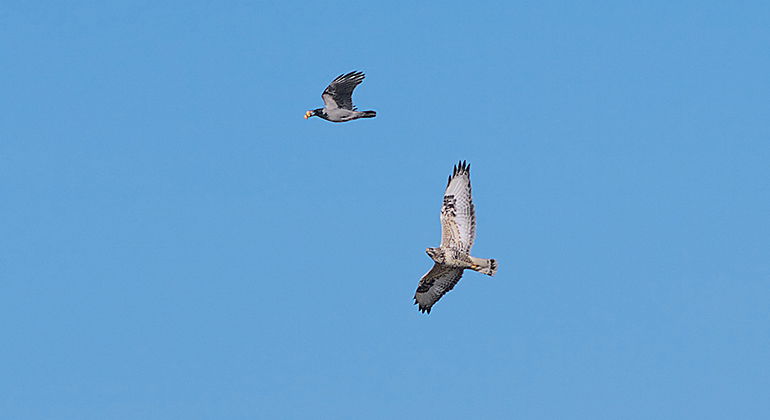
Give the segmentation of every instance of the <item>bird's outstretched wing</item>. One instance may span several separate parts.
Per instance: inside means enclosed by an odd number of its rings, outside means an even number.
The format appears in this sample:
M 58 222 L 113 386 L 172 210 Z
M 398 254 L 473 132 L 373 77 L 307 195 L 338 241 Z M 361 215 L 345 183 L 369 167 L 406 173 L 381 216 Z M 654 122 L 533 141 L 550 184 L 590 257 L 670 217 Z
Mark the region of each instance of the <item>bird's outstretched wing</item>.
M 349 73 L 341 75 L 334 79 L 324 91 L 322 97 L 324 103 L 327 110 L 339 108 L 350 110 L 356 110 L 352 101 L 352 94 L 355 87 L 363 81 L 366 76 L 361 72 L 354 71 Z
M 453 174 L 449 177 L 447 186 L 444 194 L 440 217 L 442 228 L 441 248 L 455 248 L 469 254 L 476 235 L 476 220 L 474 207 L 471 196 L 470 167 L 464 160 L 454 167 Z
M 420 311 L 430 313 L 432 306 L 445 294 L 451 290 L 459 281 L 463 273 L 463 269 L 434 263 L 430 271 L 423 276 L 420 281 L 414 297 L 415 302 L 418 306 Z

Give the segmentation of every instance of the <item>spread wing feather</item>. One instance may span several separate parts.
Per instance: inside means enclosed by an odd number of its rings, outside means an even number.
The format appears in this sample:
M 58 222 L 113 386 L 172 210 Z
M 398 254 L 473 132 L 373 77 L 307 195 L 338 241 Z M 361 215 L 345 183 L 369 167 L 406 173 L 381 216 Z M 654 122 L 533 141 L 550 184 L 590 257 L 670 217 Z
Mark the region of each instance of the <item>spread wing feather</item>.
M 424 275 L 421 279 L 414 297 L 415 303 L 419 305 L 420 312 L 426 312 L 430 313 L 432 306 L 445 294 L 451 290 L 459 281 L 463 273 L 463 269 L 451 267 L 435 263 L 429 272 Z
M 352 99 L 353 90 L 364 80 L 365 76 L 363 72 L 353 71 L 339 76 L 331 82 L 321 95 L 327 111 L 338 108 L 350 110 L 356 110 L 353 104 Z
M 471 196 L 470 167 L 464 160 L 454 167 L 453 173 L 449 178 L 444 195 L 440 218 L 442 227 L 441 248 L 455 248 L 469 254 L 476 235 L 476 222 L 475 211 Z

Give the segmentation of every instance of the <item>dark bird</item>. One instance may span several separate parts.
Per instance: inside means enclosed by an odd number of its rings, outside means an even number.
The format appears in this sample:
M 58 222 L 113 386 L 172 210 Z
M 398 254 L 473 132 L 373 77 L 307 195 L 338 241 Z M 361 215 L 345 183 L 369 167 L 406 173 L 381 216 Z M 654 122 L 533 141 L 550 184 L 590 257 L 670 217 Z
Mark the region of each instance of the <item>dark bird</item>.
M 361 83 L 365 77 L 364 73 L 356 71 L 341 75 L 332 81 L 322 94 L 322 97 L 325 107 L 307 111 L 305 115 L 305 119 L 316 116 L 332 122 L 344 122 L 354 120 L 360 118 L 372 118 L 376 116 L 376 112 L 372 110 L 366 111 L 358 111 L 352 101 L 352 94 L 355 87 Z

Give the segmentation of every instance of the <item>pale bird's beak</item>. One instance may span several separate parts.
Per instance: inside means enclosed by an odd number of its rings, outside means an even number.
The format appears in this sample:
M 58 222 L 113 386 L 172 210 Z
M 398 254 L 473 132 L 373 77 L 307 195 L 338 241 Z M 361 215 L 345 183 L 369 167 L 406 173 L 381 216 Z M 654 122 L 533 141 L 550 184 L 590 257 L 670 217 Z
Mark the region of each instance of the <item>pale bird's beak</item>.
M 304 118 L 307 119 L 312 115 L 311 112 L 312 111 L 307 111 L 305 114 Z

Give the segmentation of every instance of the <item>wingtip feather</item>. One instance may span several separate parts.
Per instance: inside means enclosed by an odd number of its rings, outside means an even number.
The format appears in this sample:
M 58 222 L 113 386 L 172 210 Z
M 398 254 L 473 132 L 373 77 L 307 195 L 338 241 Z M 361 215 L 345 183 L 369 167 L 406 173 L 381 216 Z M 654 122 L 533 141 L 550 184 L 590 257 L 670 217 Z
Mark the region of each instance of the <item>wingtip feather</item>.
M 470 164 L 464 160 L 460 160 L 453 168 L 452 175 L 450 175 L 447 185 L 447 187 L 453 178 L 459 175 L 465 174 L 470 175 Z
M 416 297 L 414 299 L 414 303 L 415 305 L 419 305 L 418 308 L 418 310 L 422 313 L 430 313 L 431 307 L 426 307 L 420 304 L 419 303 Z

